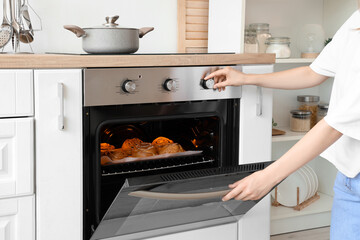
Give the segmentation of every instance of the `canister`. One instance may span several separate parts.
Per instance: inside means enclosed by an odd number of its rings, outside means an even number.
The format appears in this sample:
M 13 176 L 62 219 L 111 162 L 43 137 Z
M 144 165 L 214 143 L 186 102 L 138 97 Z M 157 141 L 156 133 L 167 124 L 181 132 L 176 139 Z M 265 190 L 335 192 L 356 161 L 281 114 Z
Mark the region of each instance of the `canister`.
M 311 113 L 311 128 L 316 125 L 317 121 L 318 110 L 318 106 L 320 99 L 320 97 L 319 96 L 309 95 L 299 95 L 301 96 L 297 96 L 297 100 L 299 104 L 299 105 L 298 109 L 301 110 L 306 111 L 310 111 Z
M 311 111 L 295 110 L 293 110 L 289 113 L 291 113 L 290 122 L 290 129 L 291 131 L 300 132 L 306 132 L 310 130 L 311 122 Z

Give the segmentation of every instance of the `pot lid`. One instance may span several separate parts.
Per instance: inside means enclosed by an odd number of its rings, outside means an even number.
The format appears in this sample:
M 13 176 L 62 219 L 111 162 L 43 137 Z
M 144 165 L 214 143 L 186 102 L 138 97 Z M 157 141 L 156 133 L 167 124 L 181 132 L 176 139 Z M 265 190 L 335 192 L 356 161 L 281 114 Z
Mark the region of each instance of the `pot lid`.
M 108 16 L 105 18 L 106 22 L 100 26 L 91 27 L 85 28 L 83 29 L 110 29 L 108 28 L 115 29 L 113 28 L 120 29 L 137 30 L 139 29 L 135 28 L 131 28 L 121 27 L 116 22 L 119 18 L 119 16 L 117 15 L 113 16 Z

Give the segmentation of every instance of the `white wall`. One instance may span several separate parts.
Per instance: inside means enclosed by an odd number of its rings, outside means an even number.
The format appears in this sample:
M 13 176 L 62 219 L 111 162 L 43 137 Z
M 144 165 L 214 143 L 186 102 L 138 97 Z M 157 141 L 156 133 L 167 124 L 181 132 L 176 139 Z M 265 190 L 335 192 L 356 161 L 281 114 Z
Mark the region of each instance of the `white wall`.
M 149 26 L 155 27 L 154 31 L 145 36 L 140 41 L 140 47 L 139 52 L 177 52 L 177 0 L 56 0 L 29 0 L 30 4 L 40 16 L 42 20 L 43 31 L 39 32 L 35 32 L 35 39 L 32 45 L 35 52 L 82 52 L 82 41 L 76 37 L 73 33 L 63 29 L 63 25 L 72 24 L 82 27 L 89 27 L 98 26 L 105 22 L 105 16 L 120 15 L 118 22 L 122 27 L 132 27 L 139 28 Z M 21 45 L 21 51 L 29 50 L 29 48 L 25 45 Z M 33 19 L 35 27 L 37 27 L 35 15 L 30 15 Z M 6 51 L 11 51 L 11 44 L 7 44 Z

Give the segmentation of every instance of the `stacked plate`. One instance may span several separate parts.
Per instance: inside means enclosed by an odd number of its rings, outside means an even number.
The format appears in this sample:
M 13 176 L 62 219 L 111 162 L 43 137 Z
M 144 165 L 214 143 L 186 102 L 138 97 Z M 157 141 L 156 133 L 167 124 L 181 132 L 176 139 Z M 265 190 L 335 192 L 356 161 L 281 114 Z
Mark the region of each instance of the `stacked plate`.
M 318 178 L 314 170 L 310 166 L 306 165 L 301 168 L 286 178 L 282 183 L 278 185 L 277 190 L 277 200 L 281 205 L 289 207 L 293 207 L 297 205 L 297 187 L 299 187 L 299 204 L 305 201 L 311 197 L 314 196 L 318 189 Z M 271 193 L 271 197 L 275 198 L 275 189 Z

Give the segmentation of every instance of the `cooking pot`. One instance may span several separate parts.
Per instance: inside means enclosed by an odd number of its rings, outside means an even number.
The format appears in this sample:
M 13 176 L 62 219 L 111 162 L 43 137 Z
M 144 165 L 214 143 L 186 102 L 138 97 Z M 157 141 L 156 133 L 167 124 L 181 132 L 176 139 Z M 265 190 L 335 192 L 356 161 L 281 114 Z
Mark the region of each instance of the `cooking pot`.
M 77 26 L 73 25 L 65 25 L 64 28 L 76 34 L 77 37 L 82 38 L 82 46 L 84 51 L 88 53 L 103 54 L 114 54 L 129 53 L 133 53 L 137 51 L 139 47 L 139 38 L 141 38 L 146 34 L 155 29 L 152 27 L 145 27 L 140 29 L 132 28 L 122 28 L 117 26 L 119 25 L 115 23 L 119 16 L 112 17 L 106 17 L 107 23 L 103 24 L 103 26 L 88 28 L 81 28 Z

